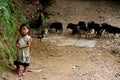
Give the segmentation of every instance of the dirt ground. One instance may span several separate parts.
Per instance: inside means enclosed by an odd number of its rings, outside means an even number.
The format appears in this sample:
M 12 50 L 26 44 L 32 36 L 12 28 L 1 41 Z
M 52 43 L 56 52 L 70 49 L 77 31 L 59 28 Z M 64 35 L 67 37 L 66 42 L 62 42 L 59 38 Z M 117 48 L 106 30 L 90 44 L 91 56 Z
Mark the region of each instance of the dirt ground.
M 77 36 L 71 36 L 71 31 L 66 29 L 67 24 L 71 22 L 73 23 L 77 23 L 80 21 L 85 21 L 87 22 L 93 20 L 96 22 L 100 23 L 105 22 L 115 26 L 120 26 L 119 21 L 120 23 L 120 7 L 118 3 L 105 1 L 90 1 L 70 0 L 57 0 L 55 1 L 57 2 L 47 9 L 52 14 L 48 20 L 48 23 L 56 21 L 59 21 L 63 23 L 64 31 L 62 35 L 58 34 L 54 32 L 48 34 L 48 37 L 45 37 L 41 43 L 39 39 L 33 38 L 31 49 L 31 64 L 28 70 L 29 71 L 26 77 L 18 77 L 18 75 L 14 74 L 15 77 L 9 78 L 11 80 L 120 80 L 120 58 L 119 54 L 120 48 L 120 36 L 118 35 L 115 36 L 110 34 L 102 37 L 103 38 L 96 38 L 94 37 L 90 40 L 94 40 L 97 41 L 95 47 L 77 47 L 73 45 L 78 41 Z M 111 53 L 115 53 L 116 54 L 111 54 Z

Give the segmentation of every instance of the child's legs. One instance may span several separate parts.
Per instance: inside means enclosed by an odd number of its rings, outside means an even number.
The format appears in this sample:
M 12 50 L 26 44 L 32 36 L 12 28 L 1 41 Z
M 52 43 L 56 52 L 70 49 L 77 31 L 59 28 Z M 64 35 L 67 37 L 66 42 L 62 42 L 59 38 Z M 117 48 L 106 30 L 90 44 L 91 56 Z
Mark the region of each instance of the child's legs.
M 20 69 L 20 63 L 18 61 L 14 61 L 14 65 L 16 66 L 16 69 Z
M 27 71 L 27 66 L 23 66 L 24 68 L 23 72 Z
M 24 72 L 28 71 L 27 70 L 28 65 L 29 67 L 29 63 L 27 63 L 23 65 L 24 70 L 22 71 Z
M 16 68 L 19 69 L 20 69 L 20 65 L 16 65 Z
M 24 68 L 22 75 L 25 76 L 27 72 L 27 66 L 23 66 Z

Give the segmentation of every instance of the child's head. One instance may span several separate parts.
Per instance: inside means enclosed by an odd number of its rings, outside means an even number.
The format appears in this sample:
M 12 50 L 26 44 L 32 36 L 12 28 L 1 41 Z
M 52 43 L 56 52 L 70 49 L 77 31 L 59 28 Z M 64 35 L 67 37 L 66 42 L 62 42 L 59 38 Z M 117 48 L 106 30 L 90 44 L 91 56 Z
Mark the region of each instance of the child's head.
M 20 27 L 20 31 L 19 29 L 21 35 L 24 36 L 28 34 L 30 30 L 29 24 L 25 23 L 26 24 L 22 24 Z

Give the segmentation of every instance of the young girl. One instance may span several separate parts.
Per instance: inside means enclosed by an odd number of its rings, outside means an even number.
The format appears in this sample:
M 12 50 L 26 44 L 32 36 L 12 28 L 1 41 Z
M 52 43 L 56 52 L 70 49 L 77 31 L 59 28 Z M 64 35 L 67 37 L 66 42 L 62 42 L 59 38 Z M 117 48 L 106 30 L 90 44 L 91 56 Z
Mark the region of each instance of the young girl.
M 27 72 L 27 67 L 29 66 L 30 62 L 30 53 L 28 52 L 30 52 L 29 48 L 31 45 L 31 38 L 28 34 L 30 30 L 29 25 L 27 24 L 22 24 L 20 27 L 19 33 L 20 31 L 20 36 L 18 38 L 16 42 L 17 52 L 17 57 L 16 55 L 17 60 L 15 61 L 14 62 L 15 66 L 16 64 L 16 69 L 13 70 L 16 72 L 20 72 L 20 66 L 21 64 L 24 68 L 24 69 L 22 73 L 23 76 L 25 76 Z

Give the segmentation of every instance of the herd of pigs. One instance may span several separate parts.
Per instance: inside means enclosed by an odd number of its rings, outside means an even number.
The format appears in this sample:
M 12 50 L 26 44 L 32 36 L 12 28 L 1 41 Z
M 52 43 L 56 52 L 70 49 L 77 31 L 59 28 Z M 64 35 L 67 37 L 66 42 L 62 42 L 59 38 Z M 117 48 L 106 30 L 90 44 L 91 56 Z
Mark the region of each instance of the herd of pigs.
M 79 24 L 69 23 L 66 27 L 67 29 L 71 29 L 72 32 L 71 33 L 72 35 L 77 34 L 79 39 L 80 37 L 81 39 L 81 35 L 85 35 L 85 38 L 90 38 L 91 36 L 91 32 L 94 31 L 94 35 L 98 37 L 101 37 L 103 35 L 103 31 L 105 33 L 115 34 L 119 34 L 120 32 L 120 28 L 118 27 L 116 27 L 106 23 L 101 23 L 101 24 L 94 22 L 96 21 L 91 21 L 87 23 L 85 21 L 81 21 L 79 22 L 77 23 Z M 63 32 L 63 24 L 60 22 L 54 22 L 53 24 L 52 22 L 49 29 L 52 30 L 50 29 L 55 29 L 57 33 L 62 34 Z M 42 30 L 41 34 L 41 36 L 42 34 L 41 38 L 45 37 L 43 35 L 46 35 L 46 31 L 44 30 Z

